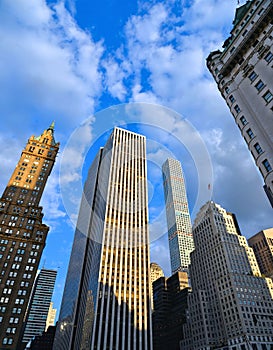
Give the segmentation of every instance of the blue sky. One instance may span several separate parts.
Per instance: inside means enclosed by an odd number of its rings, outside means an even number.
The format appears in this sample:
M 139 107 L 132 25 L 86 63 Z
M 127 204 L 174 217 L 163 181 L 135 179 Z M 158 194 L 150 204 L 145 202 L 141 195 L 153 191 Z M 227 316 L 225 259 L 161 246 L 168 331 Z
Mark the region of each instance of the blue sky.
M 118 125 L 139 131 L 147 135 L 151 228 L 151 259 L 163 266 L 165 273 L 169 276 L 170 268 L 160 168 L 166 156 L 173 155 L 181 160 L 185 171 L 190 207 L 194 217 L 198 195 L 203 201 L 211 194 L 205 190 L 208 180 L 213 190 L 212 198 L 226 209 L 236 214 L 243 233 L 247 238 L 262 229 L 272 227 L 272 212 L 262 188 L 262 180 L 241 137 L 239 132 L 206 67 L 205 60 L 211 50 L 220 49 L 232 26 L 237 0 L 191 0 L 147 1 L 103 0 L 99 2 L 84 0 L 56 1 L 30 0 L 1 0 L 0 5 L 0 108 L 1 118 L 0 139 L 1 153 L 0 190 L 4 189 L 28 138 L 33 134 L 38 135 L 55 120 L 55 137 L 61 144 L 60 152 L 53 172 L 48 182 L 42 202 L 46 222 L 51 228 L 42 260 L 46 267 L 59 269 L 54 299 L 55 306 L 59 308 L 74 231 L 72 221 L 76 219 L 82 184 L 87 169 L 96 149 L 103 144 L 112 127 Z M 207 149 L 209 155 L 208 162 L 203 164 L 194 145 L 200 145 L 205 158 Z

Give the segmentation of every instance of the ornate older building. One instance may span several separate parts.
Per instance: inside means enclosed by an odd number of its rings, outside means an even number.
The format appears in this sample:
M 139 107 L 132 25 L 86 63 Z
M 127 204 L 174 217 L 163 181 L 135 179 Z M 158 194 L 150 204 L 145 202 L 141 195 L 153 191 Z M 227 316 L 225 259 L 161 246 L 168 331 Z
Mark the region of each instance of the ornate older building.
M 59 143 L 55 143 L 54 134 L 54 123 L 38 137 L 31 136 L 23 150 L 19 161 L 0 200 L 0 349 L 19 349 L 23 320 L 41 256 L 44 248 L 49 227 L 42 223 L 43 213 L 39 203 L 59 149 Z
M 146 147 L 146 140 L 144 136 L 115 127 L 104 148 L 99 151 L 90 168 L 84 188 L 68 271 L 54 346 L 55 350 L 69 350 L 92 349 L 147 350 L 152 349 L 149 270 L 150 263 L 148 222 Z
M 261 173 L 264 180 L 264 189 L 273 207 L 273 120 L 272 116 L 273 110 L 273 80 L 272 78 L 273 70 L 272 66 L 273 62 L 273 2 L 270 0 L 253 0 L 247 2 L 242 6 L 237 8 L 230 37 L 225 41 L 222 52 L 219 50 L 211 52 L 207 59 L 207 65 L 217 84 L 219 89 L 229 108 L 253 157 L 256 164 Z
M 271 279 L 262 277 L 252 248 L 248 246 L 246 238 L 242 236 L 235 215 L 227 212 L 219 205 L 213 202 L 208 202 L 200 210 L 196 217 L 193 227 L 193 233 L 195 248 L 191 255 L 190 276 L 191 276 L 192 292 L 189 297 L 189 305 L 187 323 L 184 327 L 184 338 L 181 343 L 181 350 L 210 350 L 214 349 L 223 350 L 271 350 L 273 343 L 273 284 Z

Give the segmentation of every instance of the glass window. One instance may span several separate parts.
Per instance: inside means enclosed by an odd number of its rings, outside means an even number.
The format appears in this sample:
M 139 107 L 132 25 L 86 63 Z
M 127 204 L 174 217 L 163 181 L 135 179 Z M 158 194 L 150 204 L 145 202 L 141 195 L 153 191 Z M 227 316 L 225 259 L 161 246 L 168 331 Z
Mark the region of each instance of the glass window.
M 236 104 L 234 108 L 237 113 L 239 113 L 241 111 L 239 106 L 237 105 Z
M 247 133 L 250 138 L 250 139 L 254 138 L 254 134 L 252 130 L 250 128 L 246 131 Z
M 271 62 L 272 58 L 273 60 L 273 56 L 272 52 L 268 52 L 266 56 L 264 58 L 267 62 Z
M 264 100 L 268 103 L 273 99 L 273 97 L 272 93 L 268 90 L 263 96 Z
M 266 158 L 262 163 L 267 172 L 271 171 L 272 169 L 272 168 L 268 160 Z
M 233 95 L 231 95 L 230 94 L 229 99 L 231 102 L 232 103 L 236 102 L 235 101 L 235 99 Z
M 265 85 L 262 80 L 259 80 L 257 84 L 255 86 L 258 91 L 261 91 L 264 87 Z
M 260 143 L 256 143 L 254 146 L 254 147 L 258 154 L 261 154 L 263 151 L 260 145 L 258 144 Z
M 257 75 L 255 71 L 252 71 L 248 77 L 249 77 L 250 81 L 254 81 L 256 79 Z
M 248 123 L 245 117 L 243 115 L 240 119 L 240 120 L 242 124 L 242 125 L 246 125 Z

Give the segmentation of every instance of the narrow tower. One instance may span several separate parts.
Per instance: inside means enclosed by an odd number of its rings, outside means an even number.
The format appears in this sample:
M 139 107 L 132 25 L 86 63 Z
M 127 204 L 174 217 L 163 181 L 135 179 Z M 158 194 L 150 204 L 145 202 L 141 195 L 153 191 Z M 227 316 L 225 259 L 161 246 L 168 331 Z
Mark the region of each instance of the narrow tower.
M 119 128 L 115 128 L 103 149 L 100 150 L 90 168 L 84 189 L 69 266 L 54 347 L 57 350 L 69 350 L 92 349 L 147 350 L 152 349 L 149 272 L 150 266 L 148 224 L 146 150 L 144 136 Z
M 49 227 L 42 223 L 43 213 L 39 204 L 47 179 L 51 172 L 60 145 L 54 141 L 54 123 L 38 137 L 31 136 L 9 181 L 8 185 L 4 191 L 0 201 L 0 349 L 17 349 L 23 325 L 23 320 L 41 256 L 45 243 Z
M 180 162 L 174 159 L 168 158 L 162 166 L 163 176 L 163 181 L 165 200 L 168 231 L 169 246 L 170 252 L 172 274 L 178 271 L 183 271 L 187 272 L 190 261 L 190 253 L 194 250 L 194 245 L 192 235 L 192 230 L 191 221 L 188 208 L 186 189 L 181 164 Z

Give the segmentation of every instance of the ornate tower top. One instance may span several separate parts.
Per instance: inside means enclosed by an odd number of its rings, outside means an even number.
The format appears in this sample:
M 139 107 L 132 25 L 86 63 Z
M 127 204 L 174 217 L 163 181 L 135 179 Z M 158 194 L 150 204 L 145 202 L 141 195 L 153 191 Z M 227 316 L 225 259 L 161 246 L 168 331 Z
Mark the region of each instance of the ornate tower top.
M 0 280 L 0 297 L 4 304 L 5 313 L 0 307 L 1 328 L 0 337 L 0 344 L 3 344 L 5 349 L 13 350 L 18 348 L 25 312 L 31 293 L 31 289 L 41 257 L 44 248 L 49 227 L 42 222 L 43 216 L 42 209 L 39 205 L 47 180 L 52 170 L 59 147 L 59 143 L 56 143 L 54 137 L 54 123 L 47 129 L 38 137 L 31 136 L 22 152 L 21 156 L 9 181 L 0 200 L 0 269 L 1 273 Z

